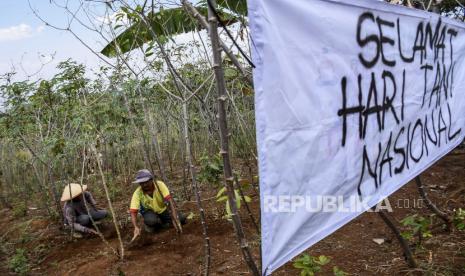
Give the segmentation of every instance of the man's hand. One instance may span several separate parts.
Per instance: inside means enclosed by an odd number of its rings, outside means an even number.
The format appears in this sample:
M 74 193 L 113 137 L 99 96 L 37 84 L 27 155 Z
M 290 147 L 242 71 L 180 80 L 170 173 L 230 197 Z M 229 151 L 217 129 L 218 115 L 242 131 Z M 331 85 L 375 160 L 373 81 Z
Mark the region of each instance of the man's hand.
M 130 242 L 131 243 L 140 235 L 141 231 L 141 230 L 140 228 L 136 226 L 134 230 L 134 235 Z
M 93 229 L 89 229 L 89 234 L 95 235 L 99 235 L 97 231 Z
M 134 235 L 131 241 L 131 242 L 136 239 L 135 238 L 141 234 L 141 230 L 138 226 L 137 221 L 137 212 L 131 212 L 131 220 L 134 227 Z
M 141 229 L 140 228 L 136 226 L 134 230 L 134 237 L 136 237 L 140 235 L 141 231 Z

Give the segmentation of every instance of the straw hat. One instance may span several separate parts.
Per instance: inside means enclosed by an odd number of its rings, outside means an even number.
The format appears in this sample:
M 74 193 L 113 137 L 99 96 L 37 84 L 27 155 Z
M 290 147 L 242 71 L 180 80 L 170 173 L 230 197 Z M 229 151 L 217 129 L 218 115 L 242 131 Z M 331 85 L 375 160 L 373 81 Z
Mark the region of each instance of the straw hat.
M 61 202 L 70 200 L 78 196 L 84 191 L 86 191 L 87 187 L 87 185 L 82 185 L 82 189 L 81 190 L 81 185 L 76 183 L 71 183 L 67 185 L 66 185 L 63 191 L 63 193 L 61 198 Z

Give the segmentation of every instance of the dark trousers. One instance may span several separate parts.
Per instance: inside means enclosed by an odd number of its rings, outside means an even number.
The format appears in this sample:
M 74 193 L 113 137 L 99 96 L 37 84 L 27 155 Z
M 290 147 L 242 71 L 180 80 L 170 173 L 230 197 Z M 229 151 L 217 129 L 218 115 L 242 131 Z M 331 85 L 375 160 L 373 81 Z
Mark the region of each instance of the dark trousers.
M 77 223 L 82 225 L 85 226 L 90 226 L 93 224 L 90 218 L 91 216 L 94 221 L 98 221 L 108 216 L 108 211 L 101 209 L 103 210 L 98 210 L 90 209 L 88 214 L 85 214 L 77 216 L 76 221 Z
M 155 213 L 151 210 L 146 210 L 142 215 L 144 219 L 144 224 L 149 227 L 156 229 L 164 227 L 169 227 L 171 224 L 171 219 L 170 212 L 167 210 L 160 214 Z M 178 212 L 178 216 L 181 223 L 181 224 L 185 224 L 186 222 L 186 216 Z

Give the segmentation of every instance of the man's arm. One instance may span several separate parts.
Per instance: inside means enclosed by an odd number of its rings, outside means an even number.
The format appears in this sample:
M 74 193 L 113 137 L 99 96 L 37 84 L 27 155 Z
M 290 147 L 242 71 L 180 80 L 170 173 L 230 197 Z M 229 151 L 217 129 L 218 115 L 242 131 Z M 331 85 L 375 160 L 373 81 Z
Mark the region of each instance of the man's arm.
M 134 227 L 134 237 L 138 236 L 140 233 L 140 228 L 138 227 L 137 220 L 137 212 L 133 212 L 132 210 L 130 211 L 131 217 L 131 221 Z
M 133 194 L 130 205 L 130 207 L 131 221 L 134 227 L 134 238 L 140 234 L 140 228 L 138 227 L 137 220 L 137 214 L 139 210 L 140 206 L 140 200 L 138 190 L 136 190 Z
M 78 223 L 76 223 L 76 218 L 74 210 L 69 206 L 66 206 L 65 209 L 65 217 L 70 227 L 71 227 L 76 231 L 84 233 L 94 233 L 95 231 Z
M 88 204 L 94 209 L 96 210 L 97 209 L 96 204 L 96 202 L 91 193 L 87 191 L 85 191 L 84 194 L 85 199 Z

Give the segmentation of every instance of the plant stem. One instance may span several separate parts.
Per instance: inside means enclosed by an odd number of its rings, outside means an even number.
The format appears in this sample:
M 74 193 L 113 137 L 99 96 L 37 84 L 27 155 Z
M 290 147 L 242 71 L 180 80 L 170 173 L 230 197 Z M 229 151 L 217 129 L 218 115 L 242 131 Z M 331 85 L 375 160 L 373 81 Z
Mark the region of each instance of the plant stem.
M 419 175 L 415 179 L 416 185 L 420 195 L 425 201 L 425 203 L 428 209 L 438 216 L 439 218 L 443 220 L 446 225 L 448 229 L 450 229 L 451 221 L 447 214 L 441 211 L 431 200 L 428 196 L 426 192 Z

